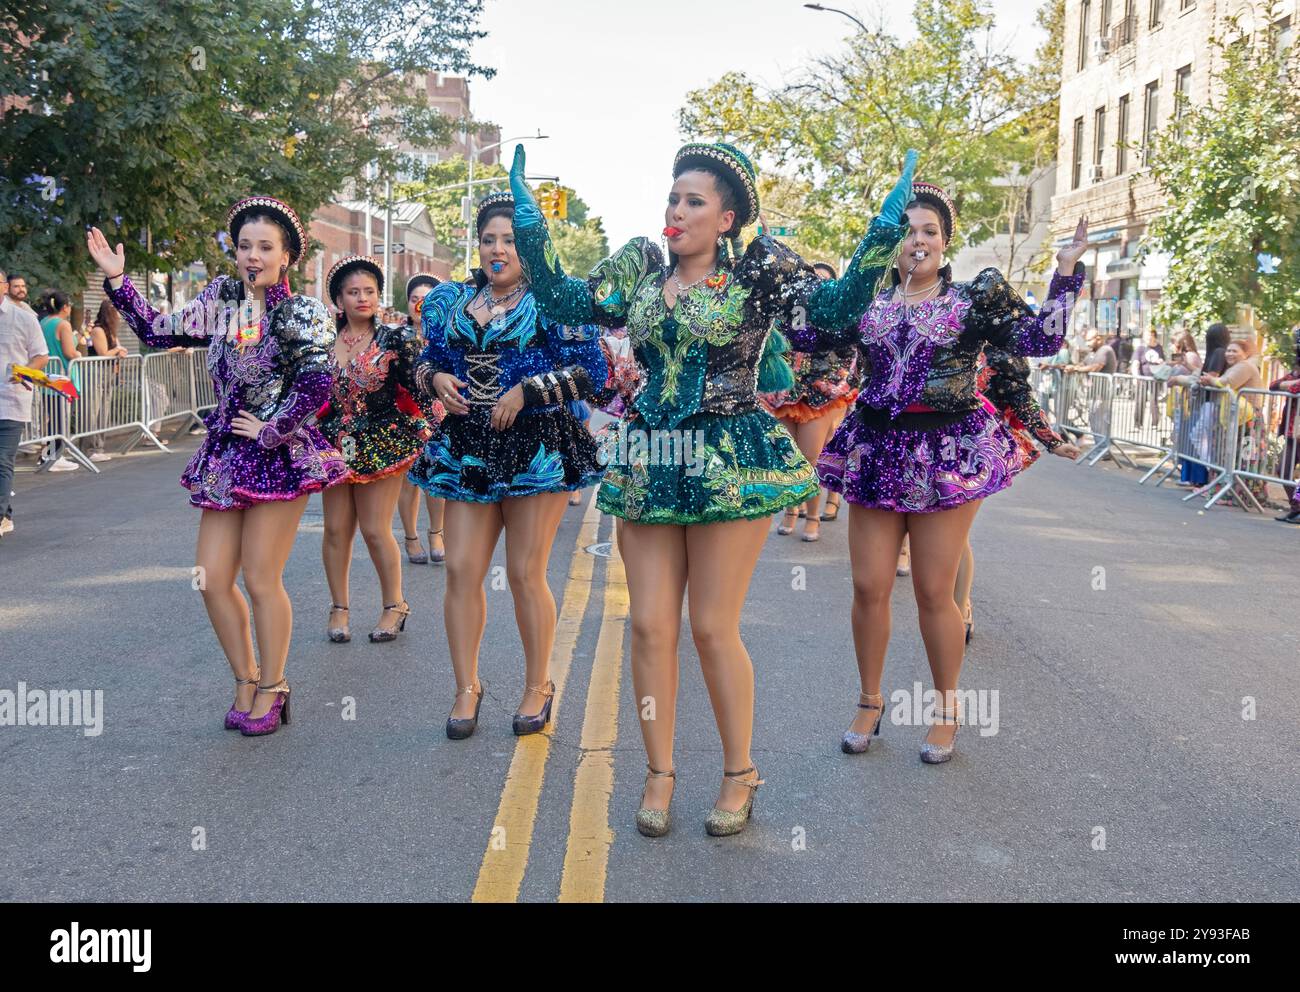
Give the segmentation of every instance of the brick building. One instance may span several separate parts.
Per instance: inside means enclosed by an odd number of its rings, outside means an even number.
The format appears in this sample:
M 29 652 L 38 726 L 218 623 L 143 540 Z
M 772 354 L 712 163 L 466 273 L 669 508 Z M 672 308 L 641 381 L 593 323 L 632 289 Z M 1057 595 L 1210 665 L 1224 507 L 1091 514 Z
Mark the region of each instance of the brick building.
M 1083 258 L 1089 269 L 1091 307 L 1079 307 L 1079 324 L 1108 330 L 1133 331 L 1150 327 L 1149 305 L 1159 298 L 1169 260 L 1154 254 L 1141 264 L 1136 257 L 1149 223 L 1166 203 L 1144 165 L 1142 147 L 1134 148 L 1178 116 L 1181 97 L 1197 105 L 1209 99 L 1214 51 L 1208 40 L 1222 29 L 1228 17 L 1245 12 L 1244 24 L 1249 26 L 1251 6 L 1246 0 L 1067 0 L 1062 74 L 1056 195 L 1052 199 L 1051 237 L 1056 245 L 1068 241 L 1081 214 L 1089 216 L 1092 250 Z M 1289 43 L 1300 20 L 1300 3 L 1286 3 L 1278 23 L 1280 45 Z

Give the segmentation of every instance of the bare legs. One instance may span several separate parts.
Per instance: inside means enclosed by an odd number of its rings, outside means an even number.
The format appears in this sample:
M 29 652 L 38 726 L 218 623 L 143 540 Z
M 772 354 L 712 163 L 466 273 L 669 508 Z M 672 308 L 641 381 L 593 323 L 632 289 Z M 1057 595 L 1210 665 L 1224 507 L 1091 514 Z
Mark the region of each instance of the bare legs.
M 477 688 L 478 653 L 486 621 L 486 596 L 483 586 L 500 533 L 506 531 L 507 572 L 525 659 L 527 685 L 543 686 L 549 679 L 549 664 L 557 620 L 556 605 L 547 583 L 547 567 L 552 544 L 567 503 L 567 493 L 549 493 L 492 504 L 480 504 L 451 501 L 447 506 L 448 570 L 444 607 L 448 641 L 458 689 Z M 451 713 L 453 720 L 473 717 L 476 700 L 472 694 L 460 694 Z M 540 694 L 526 692 L 519 712 L 532 715 L 541 711 L 545 700 Z
M 835 425 L 835 419 L 831 413 L 811 421 L 800 423 L 784 419 L 780 422 L 790 431 L 798 447 L 810 464 L 815 465 L 832 433 Z M 804 535 L 810 539 L 819 535 L 821 494 L 819 488 L 805 504 L 805 516 Z
M 739 771 L 752 765 L 750 750 L 753 723 L 754 685 L 752 665 L 739 634 L 740 613 L 769 525 L 763 519 L 683 527 L 623 523 L 619 540 L 629 582 L 633 683 L 649 765 L 659 772 L 671 769 L 678 672 L 677 652 L 683 594 L 688 594 L 691 629 L 723 744 L 724 770 Z M 750 795 L 750 789 L 724 778 L 717 805 L 719 809 L 738 811 Z M 644 804 L 647 809 L 665 809 L 671 794 L 671 779 L 649 779 Z
M 328 583 L 333 603 L 343 606 L 349 606 L 349 575 L 355 534 L 359 526 L 380 581 L 383 605 L 403 604 L 400 552 L 392 531 L 392 518 L 404 483 L 402 475 L 394 475 L 366 484 L 343 483 L 329 488 L 323 494 L 325 525 L 322 553 Z M 380 625 L 389 617 L 386 610 L 380 617 Z
M 971 601 L 971 592 L 973 584 L 975 564 L 972 550 L 968 540 L 966 546 L 961 556 L 954 591 L 954 599 L 964 616 L 970 611 Z
M 435 551 L 445 553 L 444 537 L 446 500 L 441 498 L 426 497 L 426 503 L 429 519 L 429 553 L 432 560 L 435 556 Z
M 409 555 L 413 554 L 418 555 L 422 552 L 419 535 L 419 506 L 421 490 L 418 486 L 404 479 L 398 500 L 398 512 L 403 529 L 404 539 L 404 551 Z
M 205 606 L 215 633 L 236 679 L 252 679 L 257 669 L 252 638 L 248 604 L 235 582 L 240 569 L 244 511 L 224 511 L 202 510 L 196 552 L 196 565 L 201 570 L 198 576 Z M 256 686 L 237 686 L 234 708 L 247 713 L 252 704 Z
M 922 635 L 936 688 L 941 694 L 956 691 L 964 652 L 964 629 L 962 614 L 954 598 L 959 563 L 980 501 L 973 501 L 954 509 L 926 514 L 902 514 L 850 505 L 849 537 L 854 586 L 852 622 L 863 693 L 879 694 L 891 623 L 890 602 L 898 553 L 905 533 L 911 536 L 913 562 L 913 581 Z M 927 739 L 940 744 L 950 744 L 956 725 L 934 725 Z M 856 733 L 867 733 L 876 718 L 873 711 L 859 710 L 851 728 Z
M 547 581 L 547 568 L 553 542 L 568 501 L 568 493 L 546 493 L 530 497 L 503 500 L 502 514 L 506 536 L 507 575 L 513 597 L 516 620 L 524 650 L 526 671 L 525 693 L 517 712 L 530 716 L 540 713 L 545 703 L 546 696 L 527 687 L 544 687 L 549 679 L 549 665 L 557 621 L 556 605 Z
M 261 671 L 261 684 L 268 687 L 283 680 L 292 630 L 292 605 L 283 585 L 283 572 L 297 535 L 298 526 L 308 500 L 305 495 L 293 501 L 266 503 L 241 511 L 244 516 L 240 548 L 244 581 L 252 606 Z M 252 702 L 251 719 L 265 716 L 277 698 L 272 694 L 257 694 Z

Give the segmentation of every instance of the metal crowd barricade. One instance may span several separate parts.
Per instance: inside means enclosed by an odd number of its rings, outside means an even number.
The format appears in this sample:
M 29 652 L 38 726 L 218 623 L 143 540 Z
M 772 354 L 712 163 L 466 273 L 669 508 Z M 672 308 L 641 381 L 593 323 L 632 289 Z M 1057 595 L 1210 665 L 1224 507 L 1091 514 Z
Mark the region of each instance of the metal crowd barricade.
M 119 453 L 126 454 L 145 438 L 162 451 L 168 450 L 149 428 L 145 420 L 147 384 L 144 379 L 144 356 L 135 355 L 120 357 L 95 357 L 74 359 L 70 364 L 70 373 L 82 397 L 73 408 L 73 428 L 70 438 L 74 441 L 126 431 L 132 432 Z
M 1090 465 L 1095 464 L 1113 450 L 1133 467 L 1137 466 L 1127 454 L 1112 444 L 1112 411 L 1114 399 L 1114 375 L 1101 373 L 1062 373 L 1057 402 L 1057 429 L 1078 438 L 1089 437 L 1093 442 L 1093 448 L 1083 461 Z
M 1247 500 L 1262 509 L 1235 472 L 1239 434 L 1238 422 L 1239 402 L 1232 390 L 1196 385 L 1189 386 L 1175 385 L 1171 391 L 1174 408 L 1174 462 L 1160 479 L 1158 485 L 1164 482 L 1182 461 L 1203 466 L 1215 476 L 1185 496 L 1185 502 L 1210 494 L 1204 508 L 1209 509 L 1235 489 L 1245 493 Z
M 1112 394 L 1110 420 L 1110 440 L 1114 450 L 1128 457 L 1127 448 L 1138 448 L 1159 453 L 1161 458 L 1157 465 L 1144 476 L 1143 482 L 1173 458 L 1173 424 L 1166 407 L 1164 383 L 1151 377 L 1115 374 Z
M 157 432 L 164 423 L 178 419 L 184 421 L 177 430 L 178 434 L 199 420 L 195 410 L 192 358 L 188 352 L 153 353 L 144 357 L 142 374 L 144 413 L 142 420 L 151 431 Z
M 25 427 L 19 441 L 19 448 L 50 448 L 45 457 L 37 466 L 37 472 L 48 470 L 64 453 L 95 474 L 100 470 L 69 437 L 75 404 L 71 404 L 60 394 L 44 388 L 36 388 L 32 397 L 31 420 Z M 49 375 L 68 375 L 62 357 L 54 356 L 49 358 L 44 370 Z
M 207 365 L 208 350 L 201 348 L 188 350 L 191 366 L 191 387 L 196 418 L 202 421 L 201 413 L 215 409 L 217 403 L 215 389 Z
M 1300 444 L 1300 395 L 1287 392 L 1243 388 L 1238 394 L 1238 441 L 1233 471 L 1252 501 L 1260 510 L 1258 496 L 1266 493 L 1266 487 L 1270 484 L 1279 485 L 1288 501 L 1296 489 L 1296 473 Z M 1248 480 L 1254 481 L 1259 492 L 1253 492 Z

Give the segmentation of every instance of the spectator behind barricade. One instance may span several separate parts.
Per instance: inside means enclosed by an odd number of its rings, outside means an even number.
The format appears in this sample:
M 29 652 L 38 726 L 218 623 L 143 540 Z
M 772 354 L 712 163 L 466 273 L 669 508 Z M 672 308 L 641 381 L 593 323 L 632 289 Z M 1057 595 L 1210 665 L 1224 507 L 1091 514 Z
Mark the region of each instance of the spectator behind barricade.
M 11 493 L 16 453 L 24 430 L 30 421 L 34 394 L 31 386 L 10 381 L 9 369 L 13 364 L 43 370 L 48 362 L 46 343 L 38 321 L 33 313 L 18 306 L 8 294 L 8 280 L 5 272 L 0 269 L 0 539 L 14 529 L 12 518 Z
M 1227 370 L 1226 350 L 1231 340 L 1230 332 L 1224 324 L 1216 323 L 1207 328 L 1204 352 L 1205 359 L 1202 371 L 1207 374 L 1220 375 Z
M 1241 391 L 1263 389 L 1261 372 L 1250 359 L 1253 349 L 1250 340 L 1237 340 L 1229 343 L 1224 350 L 1226 367 L 1222 375 L 1203 373 L 1199 379 L 1203 386 L 1230 390 L 1236 398 L 1238 432 L 1235 442 L 1242 457 L 1241 469 L 1263 474 L 1266 446 L 1259 443 L 1246 448 L 1241 445 L 1245 438 L 1252 437 L 1263 397 L 1255 392 L 1241 397 Z M 1242 482 L 1258 501 L 1263 502 L 1266 497 L 1266 483 L 1258 479 L 1243 477 Z M 1221 420 L 1226 427 L 1233 406 L 1225 403 L 1219 407 Z
M 1291 394 L 1291 398 L 1287 399 L 1276 432 L 1284 440 L 1284 445 L 1280 476 L 1287 480 L 1293 480 L 1300 450 L 1300 437 L 1298 432 L 1300 407 L 1300 323 L 1292 328 L 1293 363 L 1289 372 L 1272 382 L 1269 387 L 1271 391 Z M 1276 518 L 1280 521 L 1300 525 L 1300 490 L 1294 485 L 1284 486 L 1290 505 L 1288 512 Z
M 91 354 L 98 357 L 124 357 L 129 354 L 128 350 L 119 343 L 118 332 L 120 324 L 120 316 L 109 300 L 103 300 L 91 325 Z
M 56 289 L 45 289 L 39 296 L 35 312 L 38 318 L 50 356 L 63 359 L 68 375 L 80 394 L 82 386 L 78 368 L 70 363 L 79 356 L 76 336 L 70 321 L 72 306 L 68 295 Z M 75 461 L 59 454 L 48 470 L 52 472 L 74 471 L 78 467 Z
M 16 272 L 10 272 L 8 279 L 8 289 L 7 294 L 10 300 L 19 306 L 18 307 L 26 312 L 34 314 L 34 310 L 28 301 L 29 290 L 25 278 Z
M 1191 376 L 1199 373 L 1204 363 L 1194 337 L 1189 332 L 1183 331 L 1178 334 L 1173 343 L 1169 362 L 1164 366 L 1169 370 L 1164 377 L 1168 382 L 1174 382 L 1178 377 Z
M 1115 349 L 1118 369 L 1127 374 L 1131 374 L 1136 350 L 1134 338 L 1130 331 L 1119 336 L 1118 345 Z
M 1144 377 L 1153 377 L 1153 373 L 1156 367 L 1163 365 L 1165 361 L 1165 353 L 1160 341 L 1158 332 L 1154 328 L 1147 332 L 1146 342 L 1136 350 L 1135 357 L 1138 375 Z
M 1114 348 L 1106 342 L 1101 332 L 1094 330 L 1088 337 L 1089 352 L 1080 364 L 1067 366 L 1065 371 L 1083 374 L 1097 373 L 1111 375 L 1116 372 L 1118 364 Z M 1100 439 L 1109 437 L 1111 405 L 1109 394 L 1099 389 L 1091 394 L 1088 414 L 1089 426 L 1095 442 L 1100 443 Z M 1112 459 L 1111 453 L 1107 450 L 1102 459 Z
M 1171 373 L 1166 380 L 1170 385 L 1185 387 L 1180 390 L 1171 390 L 1169 396 L 1170 413 L 1174 426 L 1174 438 L 1186 437 L 1190 431 L 1199 443 L 1204 437 L 1204 431 L 1195 428 L 1205 404 L 1202 395 L 1190 388 L 1199 385 L 1199 375 L 1205 363 L 1190 332 L 1183 331 L 1175 340 L 1169 366 Z M 1198 488 L 1208 483 L 1208 468 L 1180 457 L 1180 487 Z

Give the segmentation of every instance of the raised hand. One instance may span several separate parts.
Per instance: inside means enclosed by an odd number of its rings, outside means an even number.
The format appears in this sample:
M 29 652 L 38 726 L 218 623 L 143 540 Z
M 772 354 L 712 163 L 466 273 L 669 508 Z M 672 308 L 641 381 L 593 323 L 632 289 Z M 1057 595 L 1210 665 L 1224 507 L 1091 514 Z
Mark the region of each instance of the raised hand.
M 1073 241 L 1062 248 L 1057 254 L 1058 269 L 1059 273 L 1066 276 L 1072 275 L 1078 262 L 1089 247 L 1088 242 L 1088 223 L 1086 217 L 1081 217 L 1075 232 Z
M 525 179 L 525 153 L 523 145 L 517 143 L 510 173 L 510 185 L 515 204 L 514 223 L 515 228 L 536 226 L 544 221 L 534 196 Z
M 909 150 L 906 155 L 902 174 L 892 190 L 885 199 L 880 212 L 881 219 L 895 225 L 902 223 L 905 209 L 912 199 L 912 181 L 919 154 L 916 150 Z
M 125 252 L 123 244 L 118 243 L 115 250 L 111 249 L 101 230 L 93 226 L 87 233 L 87 248 L 92 259 L 108 279 L 113 280 L 121 277 L 125 272 Z

